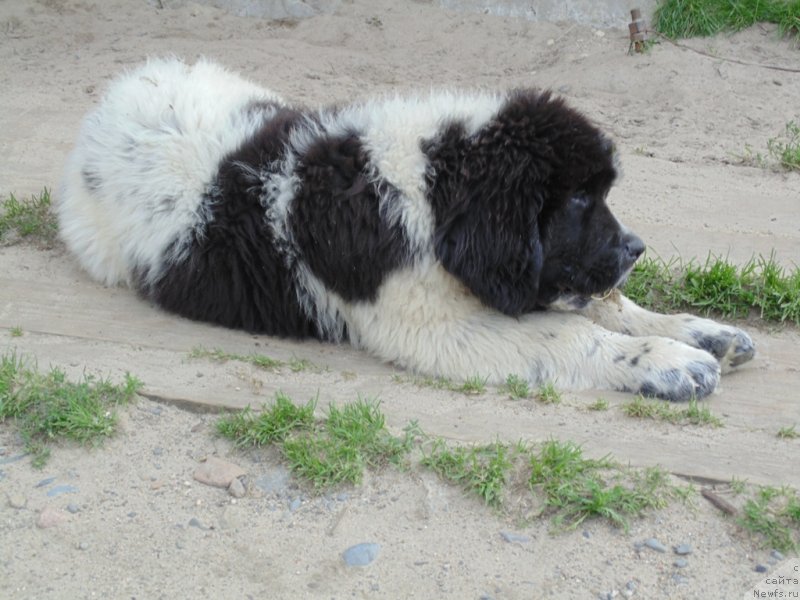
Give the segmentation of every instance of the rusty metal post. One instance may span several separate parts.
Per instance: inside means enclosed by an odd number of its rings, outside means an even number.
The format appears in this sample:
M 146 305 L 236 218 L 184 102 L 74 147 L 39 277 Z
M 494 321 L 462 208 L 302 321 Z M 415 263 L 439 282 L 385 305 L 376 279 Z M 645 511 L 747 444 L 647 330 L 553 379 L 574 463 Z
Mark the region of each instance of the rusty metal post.
M 631 9 L 631 17 L 632 21 L 629 25 L 630 44 L 629 53 L 631 49 L 639 54 L 645 50 L 646 44 L 648 38 L 647 33 L 648 30 L 646 21 L 642 18 L 640 8 Z

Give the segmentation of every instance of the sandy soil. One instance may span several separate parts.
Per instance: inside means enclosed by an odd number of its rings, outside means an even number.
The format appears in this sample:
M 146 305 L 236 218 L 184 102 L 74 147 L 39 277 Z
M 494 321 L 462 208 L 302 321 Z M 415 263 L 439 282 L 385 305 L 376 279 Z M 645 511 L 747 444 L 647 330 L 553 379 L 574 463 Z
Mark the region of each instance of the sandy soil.
M 123 415 L 120 435 L 99 449 L 58 448 L 43 472 L 32 469 L 10 427 L 0 425 L 0 596 L 12 598 L 440 598 L 728 598 L 743 597 L 759 579 L 755 564 L 770 565 L 770 555 L 699 497 L 692 508 L 678 504 L 634 522 L 627 534 L 597 521 L 553 537 L 545 520 L 525 524 L 493 512 L 423 472 L 369 474 L 363 486 L 317 497 L 287 478 L 274 454 L 236 452 L 213 434 L 214 417 L 202 407 L 260 405 L 280 389 L 301 401 L 320 392 L 320 403 L 353 401 L 359 394 L 377 396 L 395 431 L 414 418 L 427 432 L 461 442 L 567 439 L 583 444 L 590 455 L 611 454 L 635 465 L 661 464 L 671 472 L 714 480 L 745 478 L 751 482 L 800 485 L 798 442 L 776 439 L 778 428 L 800 422 L 797 330 L 753 330 L 760 355 L 708 401 L 727 426 L 718 430 L 632 422 L 618 412 L 623 395 L 605 394 L 613 409 L 600 415 L 584 410 L 598 393 L 571 394 L 555 408 L 511 400 L 496 390 L 475 398 L 396 382 L 393 369 L 349 349 L 255 337 L 179 320 L 147 306 L 126 290 L 101 288 L 88 280 L 59 246 L 46 250 L 24 245 L 0 248 L 0 349 L 16 348 L 77 375 L 84 371 L 118 378 L 129 370 L 145 382 L 144 396 Z M 0 195 L 38 193 L 43 186 L 54 187 L 82 116 L 98 100 L 109 77 L 151 55 L 209 56 L 299 102 L 318 104 L 400 89 L 447 86 L 508 87 L 530 85 L 554 89 L 608 130 L 620 146 L 625 176 L 610 198 L 614 210 L 662 256 L 705 257 L 710 251 L 740 262 L 772 251 L 787 266 L 800 259 L 800 178 L 741 160 L 750 152 L 766 154 L 766 146 L 797 113 L 800 76 L 763 65 L 798 67 L 798 48 L 767 26 L 678 46 L 664 42 L 645 55 L 627 56 L 627 32 L 448 12 L 428 2 L 343 1 L 335 12 L 294 23 L 240 18 L 192 2 L 87 2 L 48 0 L 24 2 L 0 2 Z M 284 360 L 297 355 L 324 367 L 318 371 L 267 373 L 239 364 L 189 360 L 186 353 L 197 345 L 242 353 L 259 351 Z M 210 455 L 227 459 L 247 471 L 248 494 L 240 499 L 192 479 L 196 467 Z M 360 541 L 381 544 L 377 560 L 364 568 L 345 567 L 341 552 Z M 638 547 L 649 537 L 694 547 L 685 569 L 672 566 L 677 556 Z M 507 542 L 501 531 L 527 536 L 521 541 Z M 20 339 L 8 335 L 18 325 L 25 331 Z

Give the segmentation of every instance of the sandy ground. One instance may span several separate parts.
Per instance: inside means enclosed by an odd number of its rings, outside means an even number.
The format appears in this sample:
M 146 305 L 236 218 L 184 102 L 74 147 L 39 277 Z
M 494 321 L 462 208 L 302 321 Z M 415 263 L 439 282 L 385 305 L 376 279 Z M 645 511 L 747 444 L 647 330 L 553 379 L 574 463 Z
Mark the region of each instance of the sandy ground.
M 7 598 L 608 598 L 752 598 L 756 564 L 770 565 L 770 555 L 699 497 L 691 507 L 678 504 L 634 522 L 628 534 L 596 521 L 556 537 L 545 520 L 524 523 L 493 512 L 422 471 L 370 473 L 362 486 L 317 497 L 285 476 L 275 455 L 239 452 L 213 435 L 214 416 L 197 408 L 259 406 L 280 388 L 299 401 L 320 394 L 320 403 L 353 401 L 359 394 L 379 397 L 393 430 L 414 419 L 427 432 L 462 442 L 568 439 L 584 445 L 590 455 L 610 454 L 634 465 L 660 464 L 674 473 L 720 481 L 736 477 L 755 483 L 800 485 L 799 442 L 775 438 L 778 428 L 800 423 L 797 330 L 752 330 L 760 355 L 740 373 L 728 377 L 709 404 L 726 423 L 721 430 L 633 422 L 618 413 L 625 396 L 605 393 L 613 409 L 597 414 L 584 410 L 598 393 L 570 394 L 559 407 L 510 400 L 496 389 L 476 398 L 395 381 L 394 370 L 350 349 L 259 338 L 184 321 L 156 311 L 126 290 L 101 288 L 88 280 L 59 246 L 48 250 L 24 245 L 0 248 L 0 348 L 23 351 L 78 375 L 84 371 L 118 378 L 129 370 L 145 382 L 144 397 L 123 414 L 120 434 L 100 449 L 58 448 L 43 472 L 32 469 L 10 427 L 0 425 L 0 596 Z M 296 101 L 313 105 L 395 90 L 448 86 L 508 87 L 530 85 L 554 89 L 612 133 L 622 153 L 624 177 L 610 198 L 614 211 L 662 256 L 704 257 L 710 252 L 738 261 L 774 251 L 784 265 L 800 261 L 800 178 L 742 160 L 765 149 L 789 119 L 799 120 L 800 75 L 763 66 L 798 67 L 798 49 L 766 26 L 735 35 L 685 42 L 689 49 L 663 42 L 646 55 L 627 56 L 627 32 L 442 11 L 429 2 L 343 1 L 334 13 L 293 23 L 230 16 L 221 10 L 191 3 L 104 1 L 0 1 L 0 195 L 27 195 L 55 185 L 83 114 L 97 102 L 109 77 L 151 55 L 209 56 Z M 316 371 L 268 373 L 239 364 L 189 360 L 186 353 L 197 345 L 242 353 L 259 351 L 284 360 L 297 355 L 323 367 Z M 209 455 L 227 459 L 247 471 L 248 493 L 241 500 L 192 479 L 195 469 Z M 345 567 L 341 552 L 360 541 L 381 544 L 377 560 L 364 568 Z M 649 537 L 694 547 L 685 568 L 674 567 L 675 555 L 638 547 Z M 523 535 L 522 541 L 506 541 L 501 532 Z M 8 330 L 19 325 L 25 335 L 12 339 Z

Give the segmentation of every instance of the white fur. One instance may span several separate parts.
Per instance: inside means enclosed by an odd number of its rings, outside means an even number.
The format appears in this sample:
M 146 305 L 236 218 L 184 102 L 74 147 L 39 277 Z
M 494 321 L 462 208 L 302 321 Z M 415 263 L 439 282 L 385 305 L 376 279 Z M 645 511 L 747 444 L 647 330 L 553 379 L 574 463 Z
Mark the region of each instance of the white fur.
M 263 123 L 263 114 L 245 110 L 253 102 L 282 102 L 277 96 L 209 62 L 201 61 L 191 66 L 175 60 L 152 60 L 143 66 L 122 76 L 114 82 L 100 106 L 85 119 L 75 148 L 68 160 L 57 206 L 63 239 L 93 277 L 107 284 L 129 283 L 135 269 L 144 269 L 150 279 L 156 278 L 165 262 L 179 258 L 190 235 L 209 218 L 201 208 L 201 199 L 223 156 L 234 150 Z M 84 179 L 84 173 L 101 175 L 102 180 L 98 190 L 88 190 Z M 174 256 L 164 255 L 172 243 Z

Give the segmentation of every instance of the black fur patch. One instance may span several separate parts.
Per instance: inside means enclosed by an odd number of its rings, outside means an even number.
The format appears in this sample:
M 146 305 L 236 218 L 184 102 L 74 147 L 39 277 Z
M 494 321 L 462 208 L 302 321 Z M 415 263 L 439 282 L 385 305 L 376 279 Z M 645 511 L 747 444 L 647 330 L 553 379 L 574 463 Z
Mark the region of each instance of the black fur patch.
M 396 200 L 399 192 L 389 184 L 371 182 L 368 177 L 368 155 L 357 136 L 352 134 L 343 136 L 326 136 L 315 141 L 301 158 L 297 173 L 302 183 L 294 198 L 289 221 L 301 257 L 311 270 L 328 288 L 348 301 L 373 301 L 384 278 L 407 260 L 407 242 L 400 223 L 389 226 L 380 215 L 379 200 L 390 203 Z
M 273 236 L 265 221 L 265 210 L 260 201 L 260 180 L 253 177 L 252 170 L 259 171 L 262 165 L 280 159 L 291 128 L 301 116 L 297 111 L 282 110 L 250 140 L 224 160 L 206 201 L 212 216 L 203 230 L 196 233 L 183 261 L 172 264 L 154 284 L 142 290 L 143 294 L 165 308 L 192 319 L 204 320 L 230 327 L 275 335 L 301 337 L 320 335 L 299 305 L 293 277 L 274 243 Z

